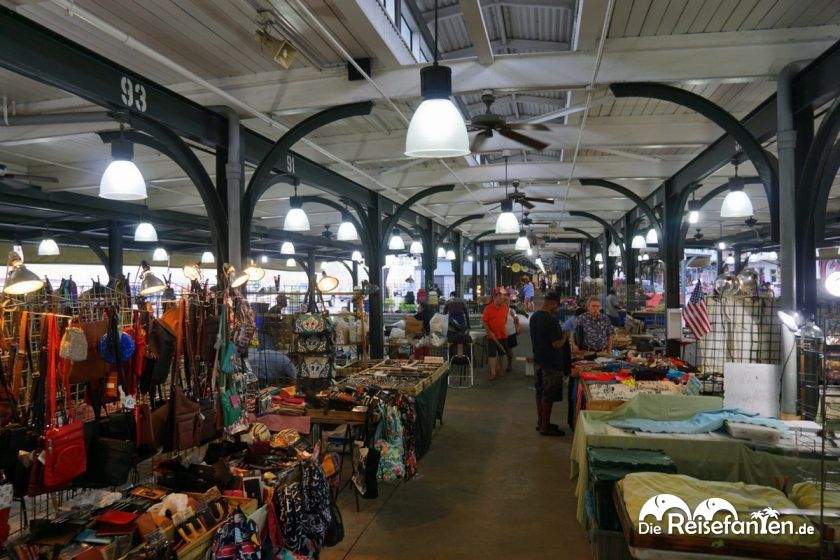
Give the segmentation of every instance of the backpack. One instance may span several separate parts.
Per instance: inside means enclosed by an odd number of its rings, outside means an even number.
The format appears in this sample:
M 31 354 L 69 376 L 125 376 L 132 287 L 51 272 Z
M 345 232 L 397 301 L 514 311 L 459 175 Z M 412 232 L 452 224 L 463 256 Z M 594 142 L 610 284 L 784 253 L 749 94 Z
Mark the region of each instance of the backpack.
M 256 532 L 256 524 L 245 516 L 241 509 L 237 507 L 222 523 L 213 539 L 212 548 L 212 558 L 222 560 L 259 560 L 261 556 L 261 551 Z

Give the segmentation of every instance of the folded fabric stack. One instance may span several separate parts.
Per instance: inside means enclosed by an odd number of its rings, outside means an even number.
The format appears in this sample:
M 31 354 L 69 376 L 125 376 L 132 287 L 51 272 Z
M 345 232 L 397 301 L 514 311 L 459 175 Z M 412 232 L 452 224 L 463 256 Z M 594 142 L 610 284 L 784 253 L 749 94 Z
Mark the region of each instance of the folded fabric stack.
M 306 410 L 305 398 L 290 396 L 284 393 L 281 393 L 272 397 L 272 408 L 275 413 L 287 415 L 304 415 Z

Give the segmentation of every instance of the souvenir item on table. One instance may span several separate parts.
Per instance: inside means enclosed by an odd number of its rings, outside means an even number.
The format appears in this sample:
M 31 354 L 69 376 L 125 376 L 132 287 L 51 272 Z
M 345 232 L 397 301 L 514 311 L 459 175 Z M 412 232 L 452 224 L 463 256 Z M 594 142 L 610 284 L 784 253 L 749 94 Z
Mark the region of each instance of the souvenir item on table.
M 296 317 L 294 327 L 295 333 L 309 335 L 320 334 L 326 332 L 331 332 L 332 328 L 332 323 L 327 314 L 323 313 L 302 313 Z
M 300 376 L 304 378 L 317 379 L 327 379 L 332 377 L 332 369 L 333 369 L 331 357 L 327 356 L 304 356 L 301 361 L 300 372 Z
M 218 529 L 214 537 L 211 552 L 213 558 L 221 560 L 259 560 L 261 556 L 260 544 L 255 523 L 247 518 L 240 508 L 232 511 Z
M 81 362 L 87 359 L 88 353 L 88 341 L 82 328 L 71 324 L 66 328 L 61 340 L 60 349 L 59 354 L 61 358 L 75 362 Z
M 69 383 L 74 384 L 85 383 L 101 379 L 106 375 L 107 369 L 107 365 L 100 357 L 98 350 L 99 341 L 107 334 L 109 323 L 108 319 L 81 323 L 81 329 L 84 334 L 86 342 L 86 358 L 81 361 L 74 361 L 70 368 L 69 379 Z
M 287 449 L 295 445 L 300 439 L 299 433 L 295 430 L 290 428 L 286 428 L 274 434 L 270 441 L 271 447 L 285 449 Z

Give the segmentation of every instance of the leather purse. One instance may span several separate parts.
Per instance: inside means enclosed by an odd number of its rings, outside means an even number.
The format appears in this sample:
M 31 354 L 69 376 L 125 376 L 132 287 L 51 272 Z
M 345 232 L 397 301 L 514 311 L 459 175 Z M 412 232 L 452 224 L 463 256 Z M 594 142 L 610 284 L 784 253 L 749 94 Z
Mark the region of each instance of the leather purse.
M 329 318 L 326 314 L 318 313 L 302 313 L 296 317 L 294 325 L 294 333 L 299 334 L 312 335 L 327 332 L 331 332 L 332 328 L 332 324 Z
M 59 354 L 61 358 L 75 362 L 81 362 L 86 360 L 88 356 L 88 343 L 83 329 L 77 326 L 71 325 L 66 328 L 62 337 Z
M 328 379 L 333 377 L 333 364 L 330 356 L 304 356 L 301 361 L 300 370 L 300 376 L 304 378 L 315 379 Z
M 217 426 L 217 410 L 216 399 L 202 399 L 199 401 L 201 413 L 203 417 L 201 434 L 199 443 L 203 444 L 213 440 L 219 436 L 220 432 Z
M 329 351 L 330 343 L 329 335 L 324 333 L 313 335 L 298 335 L 295 339 L 295 352 L 307 354 L 318 353 L 323 353 Z
M 182 389 L 178 385 L 173 385 L 172 396 L 170 400 L 171 432 L 172 436 L 170 446 L 171 451 L 182 451 L 199 445 L 202 428 L 202 424 L 199 404 L 189 399 Z
M 98 353 L 98 343 L 108 332 L 109 320 L 99 320 L 81 324 L 81 329 L 84 334 L 87 346 L 86 360 L 73 362 L 69 374 L 69 383 L 73 384 L 86 383 L 102 379 L 107 374 L 107 364 L 100 357 Z
M 16 397 L 11 386 L 6 378 L 2 360 L 0 360 L 0 428 L 4 427 L 12 422 L 19 423 L 19 417 Z

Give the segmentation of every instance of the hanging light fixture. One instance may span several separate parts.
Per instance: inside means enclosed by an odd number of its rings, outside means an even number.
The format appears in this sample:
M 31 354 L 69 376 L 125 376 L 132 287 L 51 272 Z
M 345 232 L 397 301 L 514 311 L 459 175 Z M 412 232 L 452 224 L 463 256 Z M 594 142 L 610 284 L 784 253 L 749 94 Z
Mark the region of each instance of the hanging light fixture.
M 183 266 L 182 271 L 186 278 L 192 281 L 199 281 L 202 275 L 200 265 L 198 262 L 193 264 L 187 264 Z
M 358 240 L 358 233 L 355 226 L 350 219 L 350 215 L 348 211 L 342 211 L 342 221 L 337 231 L 336 238 L 339 241 L 353 241 Z
M 290 199 L 290 209 L 284 218 L 283 231 L 302 232 L 309 231 L 310 227 L 308 217 L 302 208 L 302 201 L 298 194 L 298 187 L 297 182 L 294 186 L 294 195 Z
M 200 259 L 200 263 L 203 264 L 211 264 L 215 263 L 215 258 L 212 252 L 208 251 L 204 251 L 206 252 L 203 252 Z
M 596 253 L 594 259 L 595 262 L 603 262 L 603 257 L 602 253 L 598 252 L 600 253 Z
M 55 240 L 47 236 L 40 243 L 38 249 L 38 256 L 56 256 L 60 255 L 60 251 L 58 246 Z
M 134 234 L 134 242 L 157 242 L 158 238 L 156 230 L 152 224 L 147 222 L 141 222 L 137 227 Z
M 168 261 L 169 257 L 167 251 L 162 247 L 158 247 L 153 251 L 152 262 L 164 262 Z
M 267 264 L 269 259 L 267 255 L 263 254 L 262 256 L 261 254 L 260 260 L 261 264 Z
M 530 246 L 525 252 L 527 256 L 532 256 L 533 254 L 533 250 Z
M 7 263 L 7 274 L 4 286 L 3 292 L 10 295 L 24 295 L 41 289 L 44 285 L 44 281 L 42 280 L 25 266 L 21 254 L 13 250 L 9 253 Z
M 286 261 L 286 267 L 288 268 L 292 268 L 296 267 L 296 260 L 293 258 L 288 258 Z
M 292 242 L 286 241 L 282 243 L 280 251 L 281 255 L 295 255 L 295 248 Z
M 637 255 L 637 261 L 641 262 L 643 259 L 641 254 Z
M 248 277 L 248 281 L 258 281 L 262 279 L 266 274 L 264 269 L 252 260 L 249 265 L 243 271 Z
M 144 260 L 141 263 L 141 282 L 139 290 L 139 294 L 145 296 L 161 292 L 166 288 L 165 283 L 158 277 L 151 272 L 151 268 L 148 262 Z
M 720 241 L 718 244 L 718 249 L 722 251 L 726 249 L 727 245 L 726 244 L 724 241 Z
M 827 292 L 834 297 L 840 297 L 840 272 L 834 271 L 827 276 L 825 282 L 825 287 Z
M 647 245 L 658 245 L 658 236 L 656 231 L 652 226 L 646 234 L 645 241 Z
M 530 242 L 524 230 L 519 230 L 519 236 L 516 241 L 515 246 L 515 250 L 520 251 L 525 251 L 530 248 Z
M 616 241 L 611 241 L 611 242 L 608 248 L 608 256 L 611 257 L 620 257 L 621 255 L 621 250 L 619 246 L 614 242 Z
M 115 139 L 111 144 L 112 160 L 101 177 L 98 196 L 105 199 L 126 201 L 133 200 L 143 200 L 147 198 L 146 184 L 141 173 L 133 161 L 133 143 L 125 140 L 123 134 L 124 125 L 120 123 L 120 139 Z
M 351 256 L 351 259 L 353 262 L 360 263 L 363 261 L 363 257 L 360 251 L 356 250 L 354 250 Z
M 466 258 L 467 262 L 474 262 L 474 257 L 471 253 L 469 254 L 468 254 Z
M 420 73 L 422 102 L 412 116 L 406 136 L 405 155 L 410 157 L 425 158 L 438 158 L 464 156 L 470 153 L 469 139 L 463 117 L 452 100 L 451 68 L 438 64 L 438 1 L 435 1 L 435 40 L 433 65 L 422 68 Z
M 730 265 L 734 265 L 735 261 L 734 256 L 732 255 L 728 255 L 725 260 L 725 264 Z
M 418 240 L 412 240 L 409 249 L 409 253 L 413 255 L 421 255 L 423 252 L 423 248 L 422 243 Z
M 317 283 L 318 289 L 322 292 L 329 292 L 334 290 L 339 286 L 339 281 L 336 277 L 328 275 L 324 272 L 322 277 Z
M 446 249 L 442 246 L 438 246 L 436 253 L 436 257 L 439 259 L 444 259 L 446 254 Z
M 643 255 L 642 256 L 642 261 L 649 261 L 650 259 L 650 255 L 646 253 Z
M 501 204 L 501 212 L 497 219 L 495 230 L 495 234 L 516 234 L 520 228 L 518 220 L 513 212 L 513 201 L 507 197 Z M 502 153 L 505 161 L 505 190 L 506 198 L 508 195 L 508 160 L 510 156 L 510 152 L 506 150 Z
M 645 237 L 640 234 L 636 234 L 633 238 L 631 244 L 631 249 L 644 249 L 647 244 Z
M 404 241 L 400 235 L 398 228 L 395 227 L 389 240 L 388 246 L 388 250 L 395 251 L 401 251 L 405 249 Z
M 751 200 L 744 190 L 744 182 L 738 176 L 738 168 L 737 161 L 733 160 L 735 167 L 735 177 L 729 180 L 730 189 L 723 201 L 720 212 L 721 218 L 748 218 L 753 215 L 753 206 Z
M 445 259 L 449 261 L 453 261 L 456 259 L 456 255 L 453 249 L 454 248 L 448 248 L 445 253 Z
M 249 276 L 245 273 L 237 274 L 236 269 L 229 263 L 225 263 L 223 267 L 223 271 L 228 281 L 229 288 L 237 288 L 243 286 L 249 280 Z

